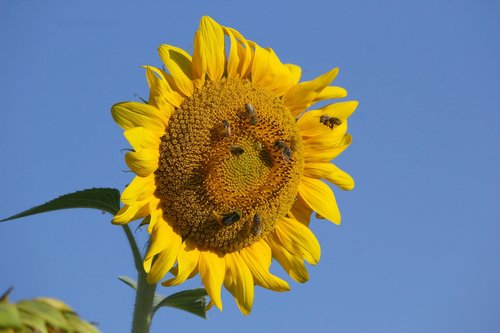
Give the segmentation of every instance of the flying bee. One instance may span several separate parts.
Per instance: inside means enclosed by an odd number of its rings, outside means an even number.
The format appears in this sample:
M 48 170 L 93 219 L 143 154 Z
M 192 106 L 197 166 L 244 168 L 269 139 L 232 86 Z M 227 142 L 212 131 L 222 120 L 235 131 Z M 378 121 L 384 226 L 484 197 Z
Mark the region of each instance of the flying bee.
M 255 109 L 251 103 L 245 103 L 245 109 L 247 113 L 248 118 L 251 125 L 256 125 L 258 120 L 258 118 Z
M 292 155 L 293 152 L 291 148 L 280 139 L 279 139 L 277 140 L 276 140 L 274 145 L 277 149 L 281 151 L 282 156 L 285 161 L 287 162 L 291 159 Z
M 334 127 L 334 126 L 338 126 L 342 124 L 342 121 L 339 119 L 338 118 L 325 115 L 321 115 L 320 118 L 320 122 L 331 129 L 335 128 Z
M 227 227 L 237 222 L 241 219 L 241 214 L 242 214 L 241 210 L 237 209 L 233 211 L 228 213 L 222 214 L 217 214 L 217 222 Z
M 232 133 L 230 123 L 226 118 L 223 122 L 223 126 L 224 130 L 223 131 L 225 136 L 229 136 L 228 137 L 232 135 Z
M 232 145 L 230 148 L 230 152 L 234 155 L 238 156 L 244 153 L 245 152 L 244 148 L 241 147 L 236 145 Z
M 252 232 L 254 236 L 259 236 L 261 232 L 261 217 L 259 214 L 255 214 L 253 218 Z

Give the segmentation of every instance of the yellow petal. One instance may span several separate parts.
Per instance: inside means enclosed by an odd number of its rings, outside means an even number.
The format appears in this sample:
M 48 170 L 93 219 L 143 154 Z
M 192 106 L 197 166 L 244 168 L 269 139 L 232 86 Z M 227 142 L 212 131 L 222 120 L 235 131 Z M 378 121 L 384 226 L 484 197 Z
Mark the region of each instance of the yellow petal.
M 333 192 L 328 185 L 317 179 L 310 178 L 303 176 L 299 185 L 299 194 L 304 201 L 315 211 L 323 217 L 336 224 L 340 224 L 341 218 L 340 214 Z
M 112 220 L 112 224 L 125 224 L 134 220 L 140 219 L 145 217 L 149 215 L 149 207 L 148 202 L 143 202 L 136 205 L 126 205 L 121 208 L 117 213 Z
M 318 121 L 316 125 L 315 123 L 315 128 L 311 130 L 304 130 L 304 126 L 299 125 L 303 139 L 304 145 L 304 149 L 312 151 L 313 153 L 321 150 L 335 147 L 339 145 L 342 141 L 347 130 L 347 121 L 342 122 L 342 124 L 336 126 L 332 129 L 322 124 Z M 312 116 L 307 118 L 317 118 Z M 309 113 L 308 111 L 306 115 Z
M 225 263 L 224 258 L 212 251 L 208 250 L 200 252 L 199 267 L 200 276 L 203 283 L 208 294 L 217 307 L 222 311 L 221 290 L 225 275 Z
M 156 260 L 155 260 L 151 269 L 147 276 L 147 282 L 150 284 L 155 284 L 159 282 L 172 267 L 176 260 L 178 251 L 182 242 L 181 237 L 175 234 L 170 240 L 167 247 L 162 251 L 160 253 Z
M 159 153 L 159 148 L 148 148 L 138 151 L 134 152 L 130 152 L 125 155 L 125 160 L 129 168 L 135 173 L 140 176 L 144 177 L 149 175 L 154 172 L 158 167 Z
M 238 307 L 243 314 L 247 315 L 251 312 L 254 296 L 254 287 L 252 274 L 245 262 L 237 252 L 234 252 L 225 254 L 226 273 L 224 283 L 224 285 L 229 292 L 233 295 L 237 302 Z
M 159 69 L 151 66 L 143 66 L 146 70 L 146 76 L 150 90 L 149 103 L 164 111 L 168 114 L 168 118 L 173 112 L 172 106 L 179 107 L 183 100 L 183 97 L 174 89 L 172 89 L 170 85 L 165 76 L 166 73 Z
M 159 47 L 159 54 L 165 66 L 170 73 L 175 84 L 179 92 L 186 96 L 192 96 L 194 89 L 192 71 L 192 64 L 191 57 L 188 53 L 181 49 L 176 47 L 164 44 Z
M 284 66 L 288 68 L 289 71 L 291 76 L 290 77 L 291 81 L 296 83 L 299 82 L 299 81 L 301 77 L 301 67 L 297 65 L 293 64 L 284 64 Z
M 227 66 L 227 73 L 229 77 L 237 77 L 246 78 L 250 73 L 252 61 L 253 60 L 252 51 L 246 39 L 237 31 L 231 28 L 227 27 L 223 27 L 224 32 L 229 38 L 231 43 L 228 61 Z
M 310 218 L 313 211 L 303 200 L 302 198 L 298 197 L 296 201 L 294 203 L 289 213 L 294 219 L 307 226 L 308 226 L 310 222 Z
M 208 304 L 207 304 L 205 308 L 205 312 L 207 312 L 215 305 L 212 299 L 210 299 Z
M 126 187 L 121 196 L 121 200 L 124 204 L 129 205 L 135 204 L 139 202 L 147 201 L 152 196 L 153 196 L 156 189 L 155 180 L 155 176 L 156 175 L 152 174 L 146 177 L 135 177 L 131 183 Z
M 273 92 L 278 96 L 284 95 L 292 86 L 296 85 L 300 77 L 300 72 L 297 71 L 296 66 L 282 64 L 277 56 L 272 49 L 265 49 L 252 42 L 251 44 L 255 49 L 255 55 L 252 70 L 252 82 L 256 84 L 264 87 Z
M 145 271 L 148 272 L 147 280 L 149 284 L 154 284 L 161 280 L 172 267 L 176 260 L 179 249 L 182 244 L 182 238 L 174 231 L 172 227 L 167 221 L 163 220 L 164 221 L 158 221 L 155 225 L 155 229 L 151 237 L 152 239 L 150 248 L 145 256 L 144 265 Z M 158 252 L 159 254 L 151 267 L 151 264 L 154 257 Z M 149 272 L 146 268 L 152 267 Z
M 289 218 L 283 217 L 276 225 L 274 232 L 275 232 L 281 243 L 289 252 L 304 259 L 311 264 L 315 265 L 319 262 L 321 253 L 319 242 L 309 228 L 294 220 Z
M 169 119 L 155 107 L 147 104 L 135 102 L 121 102 L 123 103 L 118 103 L 112 106 L 112 117 L 118 124 L 121 127 L 126 131 L 135 127 L 143 127 L 149 130 L 151 130 L 157 133 L 161 136 L 165 129 Z
M 292 254 L 288 251 L 283 246 L 278 239 L 271 235 L 267 237 L 268 243 L 272 251 L 273 256 L 290 276 L 293 279 L 298 282 L 303 283 L 309 279 L 309 275 L 302 259 Z
M 354 187 L 354 181 L 352 177 L 344 171 L 339 168 L 333 164 L 329 163 L 306 163 L 304 170 L 304 176 L 312 178 L 323 178 L 339 187 L 344 190 L 352 190 Z
M 318 110 L 311 110 L 306 112 L 298 119 L 296 123 L 299 129 L 302 136 L 306 141 L 308 137 L 321 136 L 326 136 L 332 133 L 332 129 L 324 125 L 320 122 L 321 112 Z M 337 128 L 335 126 L 334 130 Z
M 290 88 L 284 96 L 283 101 L 286 106 L 294 116 L 297 116 L 311 106 L 315 102 L 322 92 L 335 78 L 338 73 L 338 68 L 335 68 L 330 71 L 314 79 L 315 80 L 300 83 Z
M 177 258 L 178 263 L 177 268 L 177 272 L 176 277 L 163 282 L 162 285 L 167 286 L 172 286 L 180 284 L 190 277 L 193 272 L 197 269 L 200 253 L 195 243 L 191 241 L 186 240 L 183 244 L 179 250 Z
M 238 42 L 238 52 L 239 60 L 238 71 L 242 78 L 246 78 L 250 76 L 253 64 L 253 60 L 255 55 L 254 51 L 247 40 L 237 31 L 231 28 L 227 28 L 235 37 Z
M 326 147 L 322 150 L 318 151 L 312 147 L 308 146 L 304 143 L 304 156 L 306 164 L 308 163 L 323 162 L 328 162 L 335 158 L 343 152 L 352 142 L 352 138 L 350 134 L 345 134 L 340 142 L 336 145 L 330 147 Z
M 124 132 L 124 135 L 129 142 L 133 149 L 137 151 L 141 150 L 145 148 L 154 148 L 158 149 L 160 143 L 160 139 L 155 132 L 146 129 L 142 127 L 136 127 L 131 129 Z
M 326 162 L 330 161 L 346 148 L 346 139 L 350 144 L 350 136 L 346 137 L 345 133 L 347 128 L 346 124 L 338 126 L 340 127 L 328 133 L 324 133 L 316 136 L 303 136 L 304 153 L 304 157 L 309 163 L 310 159 Z
M 164 232 L 168 233 L 168 223 L 161 221 L 155 221 L 152 230 L 150 240 L 150 245 L 144 257 L 144 261 L 143 265 L 146 273 L 150 272 L 153 261 L 154 256 L 161 252 L 167 247 L 168 239 L 163 233 Z M 160 212 L 152 211 L 151 214 L 151 220 L 155 219 L 156 220 L 159 218 Z
M 155 225 L 158 221 L 162 221 L 164 220 L 162 216 L 163 212 L 161 202 L 157 197 L 153 195 L 148 199 L 149 201 L 149 210 L 151 214 L 148 224 L 148 228 L 147 229 L 150 234 L 152 234 Z
M 228 31 L 226 27 L 222 27 L 225 34 L 229 37 L 230 43 L 230 48 L 227 65 L 227 76 L 230 77 L 240 77 L 239 73 L 238 72 L 239 58 L 238 51 L 238 45 L 235 38 L 233 34 Z
M 274 291 L 281 292 L 291 290 L 287 282 L 271 274 L 269 271 L 272 261 L 272 256 L 270 246 L 264 241 L 259 241 L 242 249 L 240 253 L 242 258 L 246 263 L 252 274 L 255 284 Z
M 193 65 L 193 77 L 198 88 L 202 87 L 205 81 L 205 75 L 208 75 L 211 81 L 219 81 L 223 76 L 225 69 L 224 33 L 222 27 L 210 17 L 204 15 L 200 22 L 199 30 L 196 32 L 194 40 Z
M 334 135 L 340 141 L 343 136 L 347 130 L 347 119 L 338 119 L 341 121 L 341 125 L 335 125 L 332 129 L 325 125 L 320 122 L 321 116 L 326 114 L 320 110 L 311 110 L 306 112 L 298 119 L 297 124 L 303 137 L 314 137 L 321 136 L 328 137 Z
M 172 75 L 168 73 L 162 69 L 161 72 L 172 90 L 178 93 L 181 99 L 180 104 L 185 100 L 185 95 L 182 93 L 180 91 Z
M 297 122 L 299 128 L 302 136 L 308 136 L 327 135 L 332 132 L 336 131 L 337 134 L 341 128 L 345 131 L 340 135 L 343 135 L 347 129 L 347 120 L 355 110 L 358 104 L 358 101 L 347 101 L 345 102 L 340 102 L 327 105 L 321 109 L 308 111 L 301 116 Z M 331 129 L 320 122 L 321 116 L 326 116 L 338 118 L 342 123 L 340 126 L 338 125 Z
M 345 101 L 343 102 L 339 102 L 330 104 L 323 107 L 320 110 L 323 115 L 339 118 L 341 120 L 347 120 L 352 114 L 356 109 L 359 103 L 358 101 Z
M 331 99 L 345 98 L 347 96 L 347 92 L 344 88 L 336 86 L 328 86 L 318 94 L 315 99 L 314 99 L 312 104 L 314 104 L 320 101 Z

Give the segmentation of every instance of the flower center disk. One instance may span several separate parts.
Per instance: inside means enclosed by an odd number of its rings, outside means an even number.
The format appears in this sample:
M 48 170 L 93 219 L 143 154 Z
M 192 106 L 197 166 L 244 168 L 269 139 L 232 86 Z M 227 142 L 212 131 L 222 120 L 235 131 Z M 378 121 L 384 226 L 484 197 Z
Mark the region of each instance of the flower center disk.
M 171 220 L 182 237 L 192 239 L 200 246 L 224 252 L 237 251 L 251 244 L 272 230 L 276 222 L 288 212 L 295 200 L 304 165 L 302 140 L 294 119 L 280 99 L 265 89 L 254 85 L 246 79 L 228 78 L 217 82 L 209 82 L 202 88 L 186 99 L 171 117 L 165 133 L 161 139 L 159 168 L 155 173 L 157 188 L 156 194 L 161 200 L 166 217 Z

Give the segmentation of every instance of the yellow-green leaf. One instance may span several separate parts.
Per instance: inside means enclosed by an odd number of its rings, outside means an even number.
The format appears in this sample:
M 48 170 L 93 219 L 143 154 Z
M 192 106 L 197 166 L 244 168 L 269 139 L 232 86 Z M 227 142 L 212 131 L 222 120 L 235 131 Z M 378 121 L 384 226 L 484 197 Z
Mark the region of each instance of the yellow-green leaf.
M 67 322 L 65 318 L 62 313 L 48 304 L 38 301 L 29 300 L 25 300 L 18 303 L 17 304 L 19 310 L 24 312 L 29 313 L 44 320 L 51 326 L 58 329 L 68 330 Z
M 19 329 L 17 328 L 21 328 L 21 323 L 19 314 L 18 310 L 14 304 L 2 303 L 0 303 L 0 329 L 14 328 Z

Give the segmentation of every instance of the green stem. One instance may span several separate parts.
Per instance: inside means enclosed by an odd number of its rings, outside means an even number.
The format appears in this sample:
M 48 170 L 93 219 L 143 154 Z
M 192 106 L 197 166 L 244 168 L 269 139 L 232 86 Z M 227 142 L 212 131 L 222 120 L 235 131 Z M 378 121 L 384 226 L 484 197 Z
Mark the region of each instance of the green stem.
M 149 329 L 150 327 L 153 314 L 153 304 L 155 293 L 156 288 L 156 284 L 152 285 L 148 284 L 147 279 L 147 275 L 142 269 L 138 274 L 138 281 L 136 293 L 136 298 L 133 319 L 132 329 L 132 333 L 149 333 Z
M 130 245 L 133 255 L 134 259 L 134 263 L 137 271 L 139 272 L 143 270 L 142 265 L 142 258 L 136 242 L 134 237 L 128 225 L 122 225 L 123 229 L 126 235 Z
M 138 274 L 135 304 L 133 318 L 132 329 L 132 333 L 149 333 L 149 330 L 153 314 L 153 305 L 156 287 L 156 284 L 152 285 L 148 284 L 147 279 L 147 275 L 143 268 L 141 255 L 134 237 L 128 225 L 124 225 L 123 227 L 133 253 L 134 261 Z

